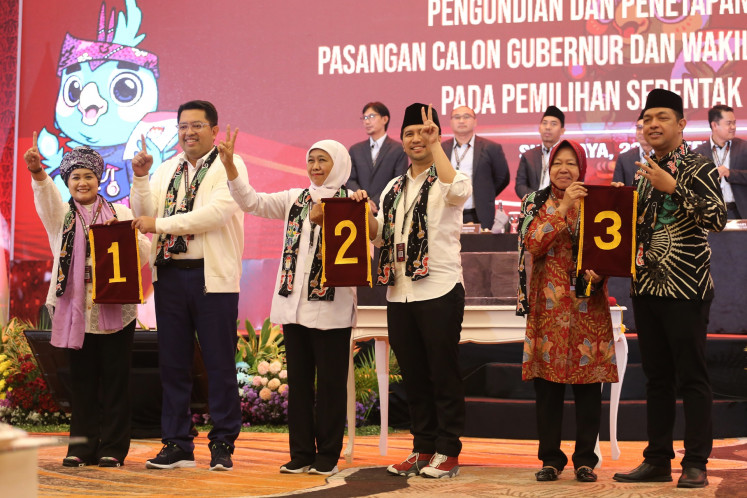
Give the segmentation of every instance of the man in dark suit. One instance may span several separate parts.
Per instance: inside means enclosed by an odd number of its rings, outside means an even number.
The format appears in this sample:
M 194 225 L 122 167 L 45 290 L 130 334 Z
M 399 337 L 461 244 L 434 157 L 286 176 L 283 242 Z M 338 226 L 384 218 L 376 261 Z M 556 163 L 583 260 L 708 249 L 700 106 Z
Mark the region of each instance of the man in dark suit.
M 539 190 L 549 185 L 549 170 L 548 165 L 550 150 L 560 139 L 564 131 L 564 113 L 554 105 L 547 108 L 540 122 L 539 130 L 542 141 L 542 146 L 533 148 L 525 152 L 520 160 L 516 178 L 515 191 L 520 199 L 529 193 Z
M 476 136 L 474 132 L 477 122 L 474 111 L 470 107 L 463 106 L 452 109 L 451 120 L 451 127 L 455 138 L 441 142 L 447 156 L 456 170 L 464 173 L 471 178 L 473 189 L 473 196 L 466 201 L 463 212 L 463 223 L 480 223 L 483 228 L 492 228 L 495 211 L 495 199 L 510 182 L 510 174 L 505 155 L 500 145 L 484 138 Z
M 717 105 L 708 111 L 708 118 L 712 133 L 711 139 L 693 150 L 703 155 L 713 161 L 717 167 L 722 191 L 727 208 L 727 219 L 742 219 L 747 217 L 747 142 L 735 137 L 736 127 L 736 120 L 733 108 L 725 105 Z
M 612 181 L 622 183 L 626 186 L 635 186 L 635 175 L 638 169 L 636 162 L 645 162 L 645 156 L 649 155 L 652 149 L 650 145 L 647 143 L 643 134 L 643 113 L 641 113 L 636 123 L 636 137 L 639 147 L 632 147 L 627 151 L 619 155 L 614 170 Z
M 369 138 L 350 147 L 349 151 L 352 162 L 351 174 L 346 186 L 352 190 L 362 189 L 367 192 L 371 208 L 374 215 L 378 212 L 379 197 L 384 188 L 390 180 L 405 173 L 408 166 L 408 160 L 400 143 L 388 137 L 386 133 L 390 119 L 390 112 L 382 102 L 371 102 L 364 105 L 361 118 Z

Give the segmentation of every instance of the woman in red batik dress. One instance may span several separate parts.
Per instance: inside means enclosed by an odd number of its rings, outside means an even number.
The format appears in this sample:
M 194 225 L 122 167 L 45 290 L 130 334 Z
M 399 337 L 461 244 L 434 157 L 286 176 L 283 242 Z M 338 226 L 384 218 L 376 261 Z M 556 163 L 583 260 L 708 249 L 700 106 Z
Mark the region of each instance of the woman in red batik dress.
M 611 320 L 607 294 L 606 279 L 589 270 L 576 278 L 576 258 L 578 244 L 580 199 L 587 194 L 583 183 L 586 167 L 586 156 L 582 147 L 574 141 L 563 140 L 551 151 L 549 164 L 551 184 L 546 188 L 527 195 L 522 202 L 522 218 L 520 222 L 520 285 L 518 313 L 528 315 L 523 356 L 522 379 L 534 381 L 539 441 L 538 456 L 544 467 L 535 475 L 538 481 L 555 481 L 569 460 L 560 448 L 562 419 L 566 383 L 573 387 L 576 412 L 576 446 L 572 457 L 576 479 L 582 482 L 594 482 L 598 478 L 593 471 L 599 460 L 594 452 L 601 419 L 601 383 L 618 381 Z M 532 254 L 532 267 L 529 293 L 525 292 L 524 250 Z

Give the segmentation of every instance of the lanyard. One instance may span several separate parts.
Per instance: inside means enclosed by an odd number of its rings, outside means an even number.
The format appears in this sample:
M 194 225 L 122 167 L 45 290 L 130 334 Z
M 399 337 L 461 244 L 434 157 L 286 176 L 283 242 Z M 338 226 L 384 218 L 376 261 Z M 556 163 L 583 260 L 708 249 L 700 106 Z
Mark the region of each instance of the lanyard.
M 719 156 L 718 151 L 719 147 L 714 144 L 713 149 L 713 153 L 714 161 L 717 167 L 722 166 L 726 161 L 728 157 L 730 150 L 730 142 L 727 142 L 724 148 L 723 156 Z
M 405 231 L 405 227 L 407 218 L 410 213 L 419 200 L 420 194 L 414 196 L 414 198 L 409 207 L 406 208 L 403 219 L 401 231 L 401 235 L 404 235 Z M 407 192 L 408 178 L 406 174 L 404 181 L 404 183 L 401 202 L 406 204 L 407 200 Z M 421 189 L 422 191 L 422 184 Z
M 183 164 L 183 173 L 185 193 L 183 201 L 185 207 L 190 205 L 189 203 L 193 197 L 190 187 L 189 174 L 189 162 L 185 161 Z M 206 169 L 210 167 L 216 158 L 218 154 L 217 148 L 214 147 L 210 154 L 200 166 L 195 168 L 195 179 L 198 176 L 201 169 Z
M 470 143 L 463 144 L 465 145 L 464 152 L 460 158 L 457 148 L 454 149 L 454 155 L 457 163 L 456 168 L 458 171 L 460 168 L 461 162 L 463 161 L 467 154 L 469 150 L 471 145 Z M 462 147 L 460 146 L 458 145 L 458 147 Z
M 93 217 L 90 224 L 86 224 L 84 220 L 82 215 L 76 211 L 76 213 L 80 218 L 81 223 L 84 229 L 85 234 L 86 252 L 86 257 L 90 257 L 90 248 L 89 231 L 91 225 L 95 224 L 101 211 L 104 200 L 101 198 L 99 204 Z

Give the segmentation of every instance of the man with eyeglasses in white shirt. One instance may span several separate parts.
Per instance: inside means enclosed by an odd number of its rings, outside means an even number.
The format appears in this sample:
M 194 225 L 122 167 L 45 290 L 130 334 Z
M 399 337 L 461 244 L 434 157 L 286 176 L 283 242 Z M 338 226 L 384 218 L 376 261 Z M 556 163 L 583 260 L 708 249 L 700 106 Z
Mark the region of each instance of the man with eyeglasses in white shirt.
M 725 105 L 716 105 L 708 111 L 708 119 L 712 132 L 710 139 L 693 150 L 712 160 L 717 167 L 723 196 L 727 207 L 727 219 L 742 219 L 747 217 L 747 144 L 744 140 L 735 137 L 736 129 L 736 120 L 733 108 Z
M 347 183 L 347 187 L 352 190 L 364 190 L 368 193 L 370 206 L 374 216 L 378 211 L 378 204 L 380 195 L 384 188 L 390 180 L 404 174 L 408 166 L 408 160 L 399 142 L 388 137 L 387 130 L 391 117 L 388 109 L 382 102 L 368 102 L 363 108 L 361 119 L 368 139 L 353 145 L 349 148 L 352 164 L 350 177 Z
M 638 147 L 632 147 L 627 151 L 619 155 L 615 165 L 612 183 L 622 183 L 626 186 L 635 186 L 636 182 L 635 176 L 638 169 L 637 162 L 646 163 L 645 157 L 650 155 L 652 148 L 646 141 L 643 131 L 643 113 L 641 112 L 636 123 L 636 139 L 638 143 Z
M 510 181 L 510 175 L 508 165 L 501 145 L 474 134 L 477 123 L 476 114 L 470 107 L 462 106 L 453 109 L 451 116 L 451 128 L 455 138 L 442 142 L 442 147 L 456 170 L 462 172 L 472 179 L 473 194 L 465 203 L 463 213 L 463 223 L 478 223 L 484 228 L 492 227 L 495 211 L 495 198 L 503 191 Z
M 520 159 L 516 177 L 515 190 L 520 199 L 530 193 L 547 187 L 550 183 L 548 162 L 551 149 L 560 139 L 564 132 L 564 114 L 557 106 L 549 105 L 540 120 L 539 131 L 542 142 L 541 147 L 535 147 L 525 152 Z
M 217 110 L 210 102 L 198 100 L 182 104 L 178 110 L 178 139 L 183 152 L 160 165 L 149 180 L 148 174 L 154 158 L 147 151 L 144 136 L 141 150 L 132 160 L 134 176 L 130 200 L 136 218 L 132 224 L 142 232 L 154 234 L 150 259 L 154 289 L 159 348 L 159 364 L 163 395 L 161 426 L 163 447 L 157 456 L 146 461 L 146 469 L 170 469 L 195 466 L 193 437 L 190 433 L 191 419 L 192 366 L 196 335 L 208 378 L 208 399 L 213 426 L 208 435 L 211 454 L 210 470 L 231 470 L 234 443 L 241 429 L 241 412 L 235 368 L 239 285 L 242 269 L 243 237 L 243 213 L 230 195 L 224 163 L 233 161 L 240 175 L 247 177 L 247 170 L 240 156 L 233 154 L 236 132 L 232 139 L 228 126 L 226 142 L 213 146 L 219 130 Z

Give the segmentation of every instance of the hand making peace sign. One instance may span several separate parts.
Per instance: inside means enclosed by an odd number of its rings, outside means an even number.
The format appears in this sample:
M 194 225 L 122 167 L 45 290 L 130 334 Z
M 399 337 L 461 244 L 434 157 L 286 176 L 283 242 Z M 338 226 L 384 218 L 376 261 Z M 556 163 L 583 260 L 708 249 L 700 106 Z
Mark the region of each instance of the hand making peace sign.
M 429 103 L 427 114 L 424 107 L 421 107 L 421 113 L 424 127 L 420 131 L 421 136 L 428 146 L 438 142 L 439 138 L 440 130 L 433 120 L 432 105 Z
M 225 165 L 229 164 L 233 164 L 233 157 L 235 146 L 235 144 L 239 129 L 237 127 L 235 130 L 233 136 L 231 136 L 231 129 L 230 125 L 227 125 L 226 130 L 226 135 L 225 139 L 220 141 L 218 145 L 218 149 L 222 163 Z

